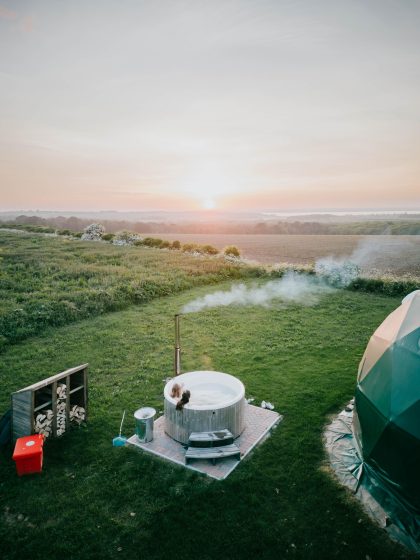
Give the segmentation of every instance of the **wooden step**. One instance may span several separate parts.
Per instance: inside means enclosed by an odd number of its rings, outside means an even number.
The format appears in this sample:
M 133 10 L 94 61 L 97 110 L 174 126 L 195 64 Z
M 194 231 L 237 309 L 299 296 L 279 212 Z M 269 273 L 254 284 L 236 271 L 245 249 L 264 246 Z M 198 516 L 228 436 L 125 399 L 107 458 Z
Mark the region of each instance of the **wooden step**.
M 232 445 L 234 441 L 233 435 L 229 430 L 225 429 L 209 432 L 194 432 L 190 434 L 188 443 L 189 447 L 200 448 L 208 448 L 225 446 Z
M 239 447 L 235 443 L 230 445 L 226 445 L 219 447 L 208 447 L 204 448 L 196 447 L 189 447 L 186 452 L 185 457 L 185 463 L 187 464 L 190 459 L 211 459 L 215 465 L 216 459 L 227 457 L 231 457 L 236 456 L 239 461 L 240 459 L 240 451 Z

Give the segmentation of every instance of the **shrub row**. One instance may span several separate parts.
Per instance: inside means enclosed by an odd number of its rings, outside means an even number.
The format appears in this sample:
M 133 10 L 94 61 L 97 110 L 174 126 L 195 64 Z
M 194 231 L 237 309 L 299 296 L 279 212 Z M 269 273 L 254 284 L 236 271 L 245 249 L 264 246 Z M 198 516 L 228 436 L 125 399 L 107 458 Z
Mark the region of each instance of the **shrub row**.
M 389 296 L 404 296 L 411 292 L 420 288 L 419 282 L 414 279 L 381 278 L 376 278 L 360 277 L 356 279 L 349 285 L 348 289 L 365 292 L 383 294 Z
M 208 244 L 186 243 L 181 245 L 180 240 L 175 240 L 171 242 L 167 240 L 163 240 L 158 238 L 147 237 L 145 238 L 134 242 L 134 245 L 151 247 L 163 249 L 180 250 L 185 253 L 198 254 L 210 256 L 217 255 L 221 252 L 213 246 Z M 237 247 L 233 246 L 228 246 L 223 251 L 223 255 L 240 258 L 240 253 Z
M 23 231 L 26 231 L 30 233 L 47 234 L 54 234 L 63 236 L 67 236 L 75 238 L 79 238 L 82 236 L 82 232 L 75 232 L 68 229 L 56 229 L 52 227 L 35 225 L 25 224 L 21 224 L 9 223 L 5 222 L 0 224 L 0 229 L 11 229 Z
M 220 253 L 218 249 L 211 245 L 207 244 L 202 245 L 194 243 L 188 243 L 181 245 L 180 240 L 169 241 L 151 237 L 139 238 L 139 234 L 125 230 L 115 234 L 113 233 L 105 233 L 100 236 L 101 240 L 117 244 L 121 244 L 150 247 L 162 249 L 181 250 L 185 253 L 208 255 L 216 255 Z M 84 235 L 82 232 L 74 232 L 68 229 L 57 229 L 35 225 L 2 223 L 0 228 L 10 229 L 11 228 L 34 233 L 54 233 L 58 235 L 80 238 Z M 225 256 L 231 257 L 240 258 L 240 250 L 235 246 L 232 245 L 225 248 L 222 252 Z M 92 224 L 85 229 L 85 233 L 91 228 L 98 224 Z
M 56 230 L 54 228 L 35 225 L 7 223 L 0 223 L 0 229 L 12 229 L 31 232 L 32 233 L 55 233 Z

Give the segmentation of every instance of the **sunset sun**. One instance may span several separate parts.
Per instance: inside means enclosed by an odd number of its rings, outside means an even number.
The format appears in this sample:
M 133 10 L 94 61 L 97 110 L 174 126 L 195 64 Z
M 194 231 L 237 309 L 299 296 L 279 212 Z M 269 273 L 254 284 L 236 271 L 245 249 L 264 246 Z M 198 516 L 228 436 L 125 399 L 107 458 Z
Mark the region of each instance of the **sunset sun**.
M 216 203 L 214 199 L 210 197 L 206 197 L 208 198 L 204 198 L 201 203 L 202 208 L 206 210 L 212 210 L 216 208 Z

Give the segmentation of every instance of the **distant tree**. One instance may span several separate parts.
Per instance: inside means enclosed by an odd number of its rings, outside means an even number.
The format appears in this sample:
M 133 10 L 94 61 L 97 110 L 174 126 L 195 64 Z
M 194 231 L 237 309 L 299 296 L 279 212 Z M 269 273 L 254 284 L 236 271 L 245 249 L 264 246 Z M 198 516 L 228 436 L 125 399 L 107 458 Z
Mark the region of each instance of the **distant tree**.
M 267 233 L 267 224 L 264 222 L 258 222 L 254 227 L 255 234 L 256 233 Z

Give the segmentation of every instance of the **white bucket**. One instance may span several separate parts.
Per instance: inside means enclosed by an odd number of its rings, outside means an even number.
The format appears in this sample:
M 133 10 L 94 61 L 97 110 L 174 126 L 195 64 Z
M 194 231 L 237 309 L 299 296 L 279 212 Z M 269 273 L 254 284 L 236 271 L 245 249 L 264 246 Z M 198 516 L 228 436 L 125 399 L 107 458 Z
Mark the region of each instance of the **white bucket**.
M 134 413 L 136 428 L 136 435 L 140 442 L 145 443 L 149 442 L 153 440 L 153 434 L 154 418 L 156 414 L 156 410 L 151 407 L 143 407 L 139 409 Z

